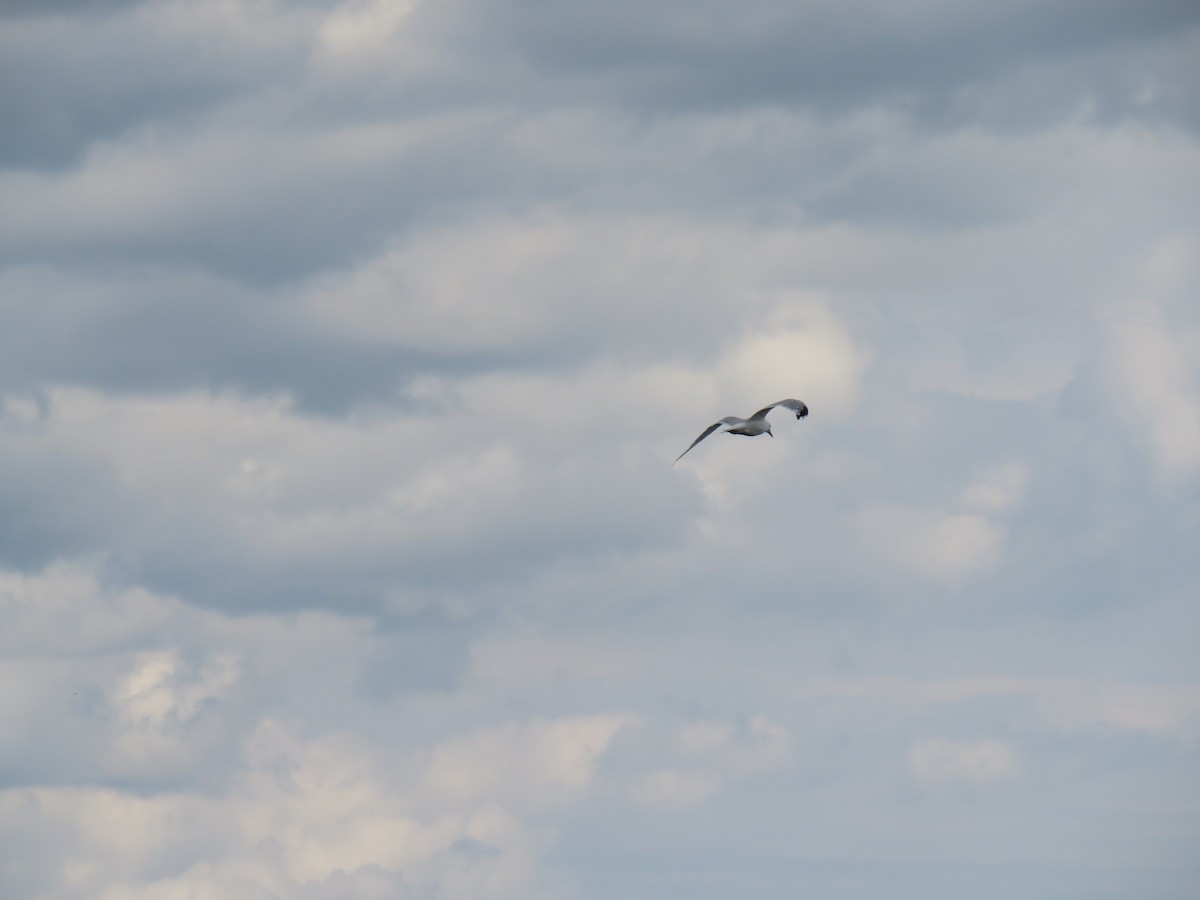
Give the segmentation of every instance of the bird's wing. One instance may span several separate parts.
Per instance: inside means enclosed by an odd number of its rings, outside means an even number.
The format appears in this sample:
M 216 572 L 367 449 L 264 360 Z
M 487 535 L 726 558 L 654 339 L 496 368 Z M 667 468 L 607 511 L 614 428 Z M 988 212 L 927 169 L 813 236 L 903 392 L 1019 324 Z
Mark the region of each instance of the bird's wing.
M 803 402 L 793 399 L 785 399 L 772 404 L 761 409 L 754 413 L 750 418 L 751 421 L 765 419 L 768 413 L 773 409 L 777 407 L 784 407 L 793 411 L 798 419 L 802 418 L 808 415 L 808 408 Z
M 678 461 L 699 443 L 715 431 L 724 426 L 731 426 L 741 424 L 747 421 L 736 417 L 725 417 L 710 426 L 695 439 L 692 443 L 672 464 Z

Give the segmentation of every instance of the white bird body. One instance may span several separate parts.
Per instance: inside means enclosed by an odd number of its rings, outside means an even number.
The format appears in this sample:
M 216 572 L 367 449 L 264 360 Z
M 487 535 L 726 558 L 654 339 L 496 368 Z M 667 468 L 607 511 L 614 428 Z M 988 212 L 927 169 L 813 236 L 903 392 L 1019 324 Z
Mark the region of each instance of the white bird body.
M 740 420 L 733 417 L 728 417 L 721 422 L 726 426 L 723 432 L 748 436 L 756 436 L 763 433 L 767 433 L 773 437 L 769 424 L 765 418 L 758 420 L 753 419 L 747 420 Z
M 808 416 L 808 408 L 803 402 L 793 399 L 785 399 L 760 409 L 747 419 L 729 416 L 721 419 L 706 429 L 675 461 L 676 462 L 703 440 L 716 431 L 747 436 L 757 436 L 765 433 L 773 437 L 767 414 L 776 407 L 784 407 L 794 412 L 797 420 Z

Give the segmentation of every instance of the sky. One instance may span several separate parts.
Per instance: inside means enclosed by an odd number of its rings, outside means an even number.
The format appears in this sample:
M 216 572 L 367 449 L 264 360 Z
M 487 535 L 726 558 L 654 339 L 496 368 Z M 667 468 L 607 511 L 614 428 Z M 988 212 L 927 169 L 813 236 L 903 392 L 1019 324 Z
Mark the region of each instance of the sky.
M 845 900 L 1192 900 L 1200 889 L 1200 153 L 1200 6 L 1186 0 L 739 0 L 578 0 L 4 0 L 0 10 L 0 896 L 17 900 L 639 900 L 812 897 Z M 808 403 L 809 418 L 773 412 L 774 438 L 715 435 L 670 464 L 709 423 L 788 397 Z

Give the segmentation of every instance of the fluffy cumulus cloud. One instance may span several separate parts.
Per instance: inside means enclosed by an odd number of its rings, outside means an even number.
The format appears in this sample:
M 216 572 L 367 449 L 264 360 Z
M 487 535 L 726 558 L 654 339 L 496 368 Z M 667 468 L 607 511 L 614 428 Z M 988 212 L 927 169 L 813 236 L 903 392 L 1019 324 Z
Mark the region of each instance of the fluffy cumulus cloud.
M 0 3 L 0 532 L 0 895 L 33 898 L 528 898 L 1073 896 L 1181 900 L 1200 892 L 1192 845 L 1200 820 L 1200 606 L 1200 216 L 1200 9 L 1183 2 L 967 2 L 533 3 L 526 0 L 65 0 Z M 774 438 L 711 437 L 672 468 L 671 462 L 708 423 L 787 397 L 805 400 L 810 417 L 772 414 Z

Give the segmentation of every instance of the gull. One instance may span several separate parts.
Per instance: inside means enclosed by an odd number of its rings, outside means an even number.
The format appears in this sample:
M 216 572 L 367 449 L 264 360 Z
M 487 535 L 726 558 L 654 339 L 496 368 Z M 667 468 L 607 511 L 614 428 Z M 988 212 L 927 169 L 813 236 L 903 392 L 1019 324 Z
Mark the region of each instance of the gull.
M 756 436 L 765 433 L 773 437 L 771 427 L 766 417 L 771 410 L 777 407 L 783 407 L 793 411 L 798 420 L 808 415 L 808 408 L 803 402 L 793 399 L 785 399 L 769 405 L 757 411 L 748 419 L 730 416 L 721 419 L 706 429 L 692 443 L 674 462 L 677 462 L 700 442 L 716 431 L 747 436 Z

